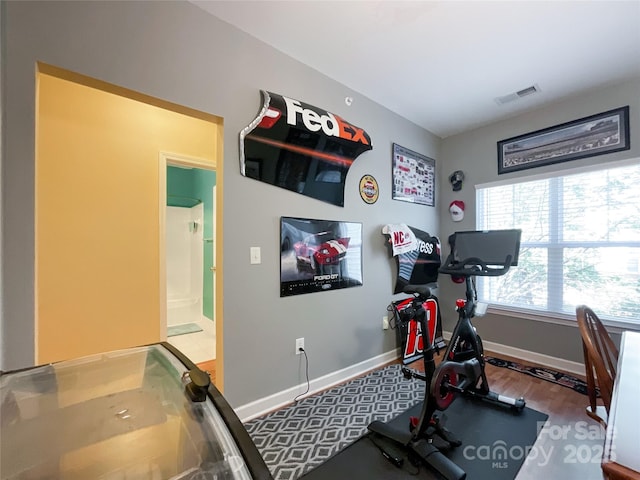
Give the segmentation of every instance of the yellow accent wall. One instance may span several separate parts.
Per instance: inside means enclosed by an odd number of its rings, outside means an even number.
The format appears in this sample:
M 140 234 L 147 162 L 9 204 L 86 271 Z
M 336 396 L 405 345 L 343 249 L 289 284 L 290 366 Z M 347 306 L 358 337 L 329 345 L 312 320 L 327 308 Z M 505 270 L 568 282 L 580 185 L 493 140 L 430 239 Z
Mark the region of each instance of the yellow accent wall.
M 214 166 L 216 155 L 220 152 L 221 124 L 206 118 L 189 115 L 138 100 L 134 94 L 123 96 L 123 91 L 83 77 L 52 75 L 41 70 L 38 74 L 36 146 L 36 262 L 36 361 L 41 364 L 101 352 L 155 342 L 161 339 L 161 265 L 160 171 L 159 152 L 173 152 L 202 159 Z

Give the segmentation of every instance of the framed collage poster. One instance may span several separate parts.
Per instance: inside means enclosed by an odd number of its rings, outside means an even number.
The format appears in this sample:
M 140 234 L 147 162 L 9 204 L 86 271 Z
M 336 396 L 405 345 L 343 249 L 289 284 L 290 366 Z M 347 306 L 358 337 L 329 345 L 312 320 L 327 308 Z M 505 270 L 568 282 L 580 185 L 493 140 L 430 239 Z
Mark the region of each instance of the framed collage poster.
M 435 160 L 413 151 L 394 143 L 392 157 L 392 178 L 393 182 L 392 189 L 392 199 L 425 205 L 434 207 L 435 203 Z

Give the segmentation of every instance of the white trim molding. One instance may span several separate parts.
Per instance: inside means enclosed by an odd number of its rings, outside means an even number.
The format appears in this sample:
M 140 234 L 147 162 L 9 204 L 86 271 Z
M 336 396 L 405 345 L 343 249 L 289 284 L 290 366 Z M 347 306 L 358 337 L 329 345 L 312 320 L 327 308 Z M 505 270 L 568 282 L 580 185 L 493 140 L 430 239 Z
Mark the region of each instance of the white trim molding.
M 310 381 L 309 390 L 301 399 L 340 384 L 401 358 L 399 350 L 395 349 L 347 368 L 333 372 Z M 584 376 L 585 372 L 584 364 L 510 346 L 483 340 L 483 345 L 486 351 L 497 354 L 501 354 L 520 359 L 526 362 L 555 369 L 575 375 Z M 240 419 L 244 423 L 270 412 L 289 405 L 295 397 L 306 390 L 306 382 L 233 409 Z M 451 332 L 444 331 L 443 335 L 448 341 L 451 337 Z
M 482 340 L 484 350 L 497 354 L 502 354 L 522 360 L 526 362 L 545 367 L 549 367 L 557 370 L 585 377 L 585 368 L 583 363 L 572 361 L 514 347 L 494 342 Z M 442 336 L 448 340 L 451 338 L 451 332 L 444 331 Z
M 604 163 L 598 163 L 593 165 L 575 166 L 538 174 L 528 174 L 520 177 L 500 179 L 500 180 L 474 185 L 476 191 L 481 189 L 530 182 L 563 176 L 585 173 L 607 169 L 636 165 L 639 158 L 630 158 L 622 160 Z
M 498 354 L 502 354 L 521 359 L 534 364 L 551 368 L 576 375 L 585 377 L 585 368 L 583 363 L 568 360 L 550 356 L 545 354 L 529 351 L 492 342 L 483 341 L 483 345 L 486 350 Z
M 395 349 L 354 365 L 328 374 L 313 380 L 309 381 L 309 392 L 298 398 L 303 398 L 345 382 L 396 360 L 400 357 L 399 349 Z M 293 399 L 298 395 L 306 390 L 307 386 L 306 382 L 282 391 L 254 401 L 233 409 L 240 420 L 244 423 L 272 411 L 291 404 Z

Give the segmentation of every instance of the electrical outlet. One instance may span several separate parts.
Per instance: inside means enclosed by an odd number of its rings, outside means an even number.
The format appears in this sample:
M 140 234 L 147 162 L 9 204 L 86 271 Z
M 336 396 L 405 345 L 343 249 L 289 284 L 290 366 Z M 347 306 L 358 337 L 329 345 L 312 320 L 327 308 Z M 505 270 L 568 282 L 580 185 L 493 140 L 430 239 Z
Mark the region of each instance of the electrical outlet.
M 388 330 L 389 328 L 389 321 L 388 316 L 383 316 L 382 319 L 383 330 Z
M 295 342 L 295 351 L 296 355 L 300 355 L 302 353 L 300 349 L 304 350 L 304 338 L 297 338 Z

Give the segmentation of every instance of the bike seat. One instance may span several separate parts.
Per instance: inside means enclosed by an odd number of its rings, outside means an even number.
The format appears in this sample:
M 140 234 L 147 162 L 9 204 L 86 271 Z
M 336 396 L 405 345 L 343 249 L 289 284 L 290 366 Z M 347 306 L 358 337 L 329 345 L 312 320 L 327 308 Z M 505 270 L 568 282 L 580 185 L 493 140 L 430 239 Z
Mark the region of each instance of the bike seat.
M 408 285 L 404 287 L 403 292 L 409 294 L 418 294 L 419 297 L 426 300 L 431 297 L 431 290 L 428 286 L 424 285 Z

